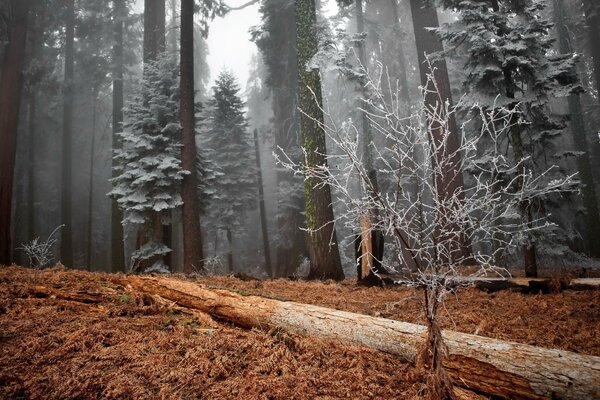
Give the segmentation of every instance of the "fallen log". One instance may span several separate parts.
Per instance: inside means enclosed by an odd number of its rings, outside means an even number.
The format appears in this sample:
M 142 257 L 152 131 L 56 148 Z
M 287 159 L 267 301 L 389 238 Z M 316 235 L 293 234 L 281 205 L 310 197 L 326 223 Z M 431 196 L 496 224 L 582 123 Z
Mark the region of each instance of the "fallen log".
M 43 298 L 52 297 L 62 300 L 78 302 L 88 304 L 99 303 L 103 301 L 103 298 L 97 295 L 86 293 L 77 293 L 67 292 L 52 288 L 43 286 L 32 286 L 30 289 L 30 295 L 37 297 Z
M 412 362 L 426 332 L 425 327 L 414 324 L 357 314 L 294 302 L 284 302 L 256 296 L 244 296 L 225 290 L 210 290 L 192 282 L 181 281 L 171 278 L 130 276 L 114 279 L 124 285 L 130 285 L 137 290 L 161 296 L 182 306 L 203 311 L 213 316 L 245 327 L 280 328 L 299 333 L 361 345 L 397 355 L 405 361 Z M 446 330 L 443 335 L 450 354 L 444 365 L 457 384 L 486 394 L 512 399 L 545 399 L 549 398 L 576 399 L 589 399 L 600 398 L 600 357 L 578 354 L 566 351 L 541 348 Z

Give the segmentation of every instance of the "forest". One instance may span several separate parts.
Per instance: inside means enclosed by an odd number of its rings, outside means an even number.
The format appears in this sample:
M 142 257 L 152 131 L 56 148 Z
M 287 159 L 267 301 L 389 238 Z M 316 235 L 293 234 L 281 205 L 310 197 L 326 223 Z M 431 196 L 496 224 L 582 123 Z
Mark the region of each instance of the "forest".
M 0 0 L 0 349 L 0 399 L 75 398 L 422 399 L 600 399 L 600 194 L 600 0 Z

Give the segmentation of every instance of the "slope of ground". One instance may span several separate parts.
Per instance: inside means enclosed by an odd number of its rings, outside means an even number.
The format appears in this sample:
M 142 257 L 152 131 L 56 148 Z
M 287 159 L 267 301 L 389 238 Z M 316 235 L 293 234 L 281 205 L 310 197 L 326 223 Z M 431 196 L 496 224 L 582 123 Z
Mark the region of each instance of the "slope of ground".
M 59 269 L 36 271 L 12 267 L 0 269 L 0 398 L 86 398 L 158 398 L 255 399 L 418 398 L 421 385 L 413 368 L 388 354 L 276 331 L 245 330 L 190 314 L 158 298 L 136 292 L 112 283 L 109 275 Z M 594 334 L 600 327 L 600 292 L 570 292 L 539 296 L 505 292 L 490 294 L 475 290 L 462 290 L 445 305 L 452 318 L 444 317 L 446 326 L 467 332 L 591 354 L 600 355 L 600 339 Z M 195 277 L 208 286 L 230 288 L 242 293 L 252 293 L 420 323 L 419 294 L 408 289 L 357 288 L 353 283 L 269 281 L 246 281 L 223 277 Z

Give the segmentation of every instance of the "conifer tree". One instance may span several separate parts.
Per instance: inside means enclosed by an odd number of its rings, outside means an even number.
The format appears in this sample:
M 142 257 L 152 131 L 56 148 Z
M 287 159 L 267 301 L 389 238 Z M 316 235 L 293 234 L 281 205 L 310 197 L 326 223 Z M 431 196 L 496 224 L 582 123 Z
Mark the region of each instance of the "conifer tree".
M 575 67 L 576 58 L 571 54 L 551 55 L 554 39 L 548 34 L 553 24 L 545 17 L 545 3 L 539 0 L 496 0 L 484 1 L 438 0 L 443 7 L 457 11 L 459 18 L 454 22 L 441 27 L 438 32 L 449 50 L 443 55 L 454 55 L 458 51 L 465 51 L 467 78 L 463 84 L 468 95 L 464 99 L 464 109 L 479 105 L 485 109 L 515 111 L 511 124 L 510 137 L 506 138 L 511 147 L 514 163 L 521 165 L 524 170 L 535 172 L 537 161 L 548 162 L 547 154 L 552 154 L 557 139 L 565 124 L 551 115 L 547 104 L 551 98 L 562 97 L 578 91 Z M 522 247 L 526 276 L 537 276 L 535 238 L 525 232 Z M 531 226 L 541 217 L 538 211 L 545 208 L 543 204 L 534 204 L 525 197 L 521 203 L 521 217 Z
M 213 96 L 208 103 L 203 133 L 201 138 L 203 150 L 209 153 L 208 160 L 216 167 L 214 184 L 211 189 L 212 197 L 207 208 L 206 217 L 209 225 L 213 227 L 218 231 L 225 231 L 229 242 L 228 263 L 231 272 L 233 268 L 233 255 L 231 250 L 233 235 L 243 233 L 242 229 L 246 210 L 255 207 L 257 199 L 256 188 L 256 170 L 252 138 L 248 130 L 248 124 L 244 110 L 245 105 L 240 96 L 240 89 L 236 79 L 229 71 L 223 71 L 219 75 L 213 88 Z
M 136 270 L 140 269 L 162 271 L 168 270 L 162 257 L 172 250 L 163 243 L 163 230 L 161 226 L 170 224 L 170 212 L 183 204 L 180 192 L 181 181 L 188 172 L 181 168 L 181 147 L 180 143 L 181 127 L 179 123 L 179 65 L 167 57 L 161 57 L 155 62 L 149 62 L 145 65 L 146 73 L 134 98 L 125 108 L 125 120 L 124 131 L 120 134 L 122 141 L 122 150 L 117 150 L 115 158 L 118 165 L 117 170 L 118 176 L 112 179 L 113 189 L 108 195 L 116 199 L 119 206 L 124 212 L 124 224 L 132 224 L 145 225 L 143 243 L 133 254 L 131 269 Z

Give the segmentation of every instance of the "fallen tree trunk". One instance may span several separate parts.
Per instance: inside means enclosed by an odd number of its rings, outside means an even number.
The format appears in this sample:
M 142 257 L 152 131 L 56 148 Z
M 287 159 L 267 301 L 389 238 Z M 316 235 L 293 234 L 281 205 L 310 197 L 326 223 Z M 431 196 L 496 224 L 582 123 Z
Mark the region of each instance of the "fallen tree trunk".
M 116 279 L 122 284 L 131 285 L 134 289 L 157 295 L 186 307 L 206 312 L 218 318 L 246 327 L 274 328 L 280 327 L 290 331 L 361 345 L 394 354 L 407 361 L 412 362 L 419 347 L 425 337 L 425 327 L 414 324 L 357 314 L 293 302 L 284 302 L 256 296 L 244 296 L 225 290 L 209 290 L 195 283 L 166 278 L 130 276 Z M 443 335 L 450 353 L 444 365 L 457 384 L 483 393 L 506 398 L 541 399 L 553 398 L 574 399 L 585 399 L 600 398 L 600 357 L 577 354 L 565 351 L 540 348 L 451 331 L 444 331 Z

